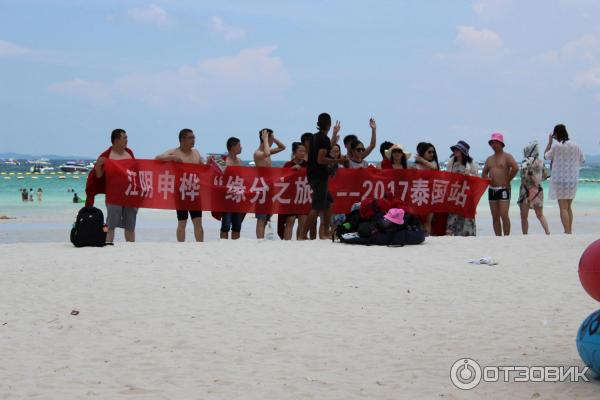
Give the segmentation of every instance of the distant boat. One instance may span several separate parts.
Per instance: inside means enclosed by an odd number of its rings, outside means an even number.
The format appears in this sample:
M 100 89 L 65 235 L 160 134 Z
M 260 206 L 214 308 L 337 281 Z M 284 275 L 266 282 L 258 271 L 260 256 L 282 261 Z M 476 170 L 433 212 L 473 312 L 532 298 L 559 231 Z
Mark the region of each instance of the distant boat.
M 43 174 L 49 172 L 53 172 L 55 169 L 53 167 L 49 166 L 51 164 L 36 164 L 31 167 L 30 168 L 30 172 L 39 174 Z
M 28 160 L 27 163 L 30 164 L 44 166 L 51 166 L 51 164 L 49 160 L 45 158 L 41 158 L 37 160 Z
M 9 158 L 9 159 L 4 161 L 3 163 L 9 165 L 20 165 L 19 161 L 13 158 Z
M 92 163 L 87 163 L 87 164 L 80 161 L 68 161 L 63 164 L 59 166 L 60 170 L 64 172 L 87 172 L 94 168 L 94 164 Z

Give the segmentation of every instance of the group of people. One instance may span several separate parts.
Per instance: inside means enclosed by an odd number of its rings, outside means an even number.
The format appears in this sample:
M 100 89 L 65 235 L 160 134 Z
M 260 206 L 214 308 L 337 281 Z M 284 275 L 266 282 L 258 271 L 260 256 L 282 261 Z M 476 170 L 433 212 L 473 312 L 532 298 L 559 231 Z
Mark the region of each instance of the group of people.
M 540 157 L 538 141 L 531 141 L 523 150 L 523 160 L 519 166 L 511 154 L 504 152 L 504 137 L 498 133 L 492 134 L 489 144 L 495 153 L 486 160 L 482 176 L 490 179 L 490 185 L 488 191 L 489 202 L 492 215 L 494 232 L 498 236 L 510 234 L 511 226 L 509 215 L 509 210 L 511 195 L 511 181 L 519 172 L 521 180 L 517 203 L 520 208 L 522 234 L 528 234 L 529 227 L 528 220 L 529 211 L 533 209 L 546 234 L 551 234 L 543 210 L 544 197 L 542 182 L 552 176 L 550 183 L 550 199 L 557 199 L 560 212 L 560 218 L 565 234 L 572 234 L 573 219 L 572 204 L 576 194 L 579 177 L 579 171 L 585 160 L 584 155 L 580 147 L 571 141 L 565 125 L 559 124 L 554 127 L 553 132 L 549 135 L 547 144 L 543 154 L 544 159 L 550 162 L 550 172 L 546 168 L 544 162 Z
M 28 189 L 26 188 L 21 188 L 19 190 L 21 194 L 21 198 L 23 202 L 33 202 L 34 200 L 34 192 L 33 188 Z M 43 192 L 42 188 L 38 188 L 36 193 L 37 195 L 37 202 L 42 202 Z
M 331 213 L 333 198 L 328 190 L 328 183 L 339 168 L 424 169 L 441 170 L 435 145 L 423 141 L 417 145 L 413 165 L 407 162 L 413 156 L 400 144 L 384 141 L 379 148 L 382 160 L 378 165 L 369 164 L 366 159 L 377 146 L 377 123 L 372 117 L 369 121 L 371 136 L 367 147 L 355 134 L 343 137 L 344 155 L 340 143 L 340 121 L 334 123 L 328 113 L 318 115 L 316 133 L 309 132 L 302 134 L 298 141 L 292 143 L 291 158 L 282 168 L 305 169 L 312 196 L 311 211 L 305 215 L 279 215 L 277 229 L 279 236 L 285 240 L 291 240 L 295 230 L 297 240 L 331 239 L 332 227 L 340 218 Z M 511 230 L 509 214 L 511 194 L 511 181 L 520 172 L 521 185 L 517 202 L 521 210 L 521 222 L 523 234 L 528 234 L 528 212 L 533 209 L 545 232 L 550 233 L 543 211 L 543 193 L 541 182 L 549 176 L 540 157 L 538 142 L 531 142 L 524 150 L 524 161 L 519 165 L 511 154 L 504 151 L 505 144 L 503 134 L 494 133 L 488 142 L 494 153 L 485 162 L 482 177 L 490 179 L 488 197 L 495 235 L 509 235 Z M 557 125 L 549 138 L 544 157 L 551 162 L 552 178 L 550 188 L 550 197 L 558 200 L 564 232 L 568 234 L 572 232 L 573 215 L 571 205 L 576 192 L 579 170 L 584 158 L 580 148 L 570 141 L 565 125 Z M 115 228 L 124 228 L 126 241 L 134 241 L 137 208 L 107 204 L 107 242 L 113 243 Z M 195 134 L 190 128 L 179 131 L 179 146 L 156 156 L 155 160 L 196 164 L 203 164 L 203 158 L 195 147 Z M 128 146 L 127 133 L 122 129 L 115 129 L 111 135 L 111 147 L 98 157 L 93 173 L 94 180 L 103 181 L 105 159 L 120 160 L 135 158 Z M 272 156 L 286 150 L 286 146 L 277 139 L 272 129 L 262 129 L 259 133 L 259 144 L 252 156 L 256 167 L 272 167 Z M 451 155 L 446 165 L 445 171 L 478 176 L 478 166 L 470 154 L 470 145 L 462 140 L 450 147 Z M 177 241 L 185 241 L 187 220 L 191 218 L 196 241 L 203 241 L 202 210 L 177 210 Z M 245 213 L 225 212 L 217 216 L 221 219 L 220 239 L 239 239 Z M 476 232 L 475 220 L 455 214 L 448 214 L 445 234 L 459 236 L 474 236 Z M 224 166 L 242 166 L 242 161 L 239 157 L 242 151 L 241 140 L 231 136 L 226 142 L 227 154 L 224 160 Z M 262 239 L 273 215 L 256 213 L 256 238 Z M 436 214 L 423 216 L 423 227 L 426 233 L 431 233 Z

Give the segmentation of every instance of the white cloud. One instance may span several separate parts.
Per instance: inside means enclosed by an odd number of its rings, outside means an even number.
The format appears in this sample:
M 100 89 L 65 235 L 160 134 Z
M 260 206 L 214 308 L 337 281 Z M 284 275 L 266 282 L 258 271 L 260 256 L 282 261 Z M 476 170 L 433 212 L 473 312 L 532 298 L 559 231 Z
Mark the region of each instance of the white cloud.
M 164 9 L 159 6 L 153 4 L 148 6 L 144 7 L 130 9 L 128 12 L 128 16 L 133 20 L 138 22 L 153 23 L 160 25 L 166 23 L 168 19 L 168 14 Z
M 127 75 L 107 83 L 76 80 L 58 83 L 51 86 L 50 90 L 68 95 L 88 98 L 93 101 L 105 101 L 110 98 L 125 97 L 155 106 L 176 105 L 207 106 L 225 102 L 246 103 L 250 100 L 255 101 L 259 98 L 266 103 L 279 98 L 284 91 L 291 86 L 291 81 L 281 59 L 273 55 L 274 47 L 246 48 L 236 55 L 204 60 L 192 65 L 184 65 L 175 70 Z
M 110 102 L 111 98 L 110 92 L 104 84 L 99 82 L 91 82 L 77 78 L 70 80 L 53 84 L 49 86 L 49 90 L 52 92 L 76 97 L 88 99 L 95 103 L 105 103 Z
M 472 49 L 484 52 L 488 52 L 492 53 L 501 50 L 503 44 L 499 35 L 495 32 L 490 30 L 484 29 L 479 30 L 471 26 L 457 26 L 457 30 L 456 43 L 463 48 Z
M 563 46 L 562 52 L 562 56 L 566 58 L 577 58 L 581 59 L 585 61 L 594 61 L 597 57 L 598 50 L 600 49 L 600 43 L 596 37 L 588 34 L 581 37 L 575 40 L 569 42 Z
M 482 17 L 492 16 L 497 15 L 505 10 L 512 2 L 511 0 L 476 0 L 473 4 L 473 9 L 475 13 Z
M 246 34 L 246 31 L 240 28 L 237 28 L 226 24 L 221 17 L 213 16 L 212 19 L 212 30 L 217 33 L 223 36 L 225 40 L 239 40 L 245 38 Z
M 600 41 L 595 35 L 587 34 L 569 41 L 564 44 L 557 50 L 551 50 L 531 57 L 526 67 L 535 73 L 537 79 L 551 80 L 555 82 L 559 80 L 573 89 L 591 90 L 596 99 L 600 98 L 600 56 Z
M 22 47 L 10 42 L 6 41 L 0 40 L 0 57 L 7 57 L 24 55 L 32 53 L 32 50 Z
M 600 87 L 600 68 L 593 68 L 586 71 L 580 72 L 575 75 L 574 82 L 577 86 L 583 87 L 587 87 L 596 88 Z

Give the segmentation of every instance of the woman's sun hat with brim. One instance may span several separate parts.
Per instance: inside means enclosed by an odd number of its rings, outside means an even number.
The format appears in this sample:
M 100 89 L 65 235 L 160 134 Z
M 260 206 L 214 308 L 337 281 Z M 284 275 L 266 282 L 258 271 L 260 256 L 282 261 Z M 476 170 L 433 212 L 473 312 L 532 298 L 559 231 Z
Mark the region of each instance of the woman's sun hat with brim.
M 391 160 L 393 151 L 398 150 L 404 153 L 406 160 L 410 158 L 412 154 L 410 152 L 406 152 L 403 148 L 403 146 L 399 144 L 395 144 L 385 151 L 385 154 L 386 158 Z
M 453 151 L 457 150 L 461 152 L 464 155 L 468 157 L 469 155 L 470 145 L 464 141 L 460 140 L 462 141 L 458 141 L 456 145 L 450 147 L 451 151 Z
M 505 146 L 503 134 L 497 132 L 496 133 L 492 133 L 490 140 L 488 142 L 490 145 L 495 141 L 500 143 L 503 147 Z
M 392 208 L 384 215 L 384 219 L 385 219 L 395 224 L 402 225 L 404 224 L 404 215 L 405 213 L 403 209 L 397 208 Z

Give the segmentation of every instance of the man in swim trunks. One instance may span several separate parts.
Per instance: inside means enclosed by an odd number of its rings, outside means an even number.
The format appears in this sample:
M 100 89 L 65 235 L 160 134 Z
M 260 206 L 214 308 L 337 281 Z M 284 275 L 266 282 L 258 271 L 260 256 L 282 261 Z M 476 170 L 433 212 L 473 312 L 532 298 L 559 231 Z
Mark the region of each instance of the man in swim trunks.
M 488 193 L 490 208 L 492 214 L 494 231 L 497 236 L 510 235 L 510 223 L 509 212 L 511 189 L 511 181 L 516 175 L 519 169 L 515 160 L 511 154 L 504 152 L 504 139 L 502 134 L 498 133 L 493 133 L 488 143 L 494 151 L 493 155 L 487 158 L 482 174 L 482 177 L 491 179 Z
M 194 148 L 195 144 L 195 136 L 192 130 L 187 128 L 181 130 L 179 134 L 179 140 L 180 146 L 174 149 L 170 149 L 159 155 L 155 159 L 161 161 L 166 161 L 187 163 L 194 164 L 203 164 L 200 153 Z M 197 242 L 203 242 L 202 210 L 177 210 L 177 214 L 178 224 L 176 232 L 176 237 L 178 242 L 185 242 L 187 219 L 188 221 L 188 213 L 194 227 L 194 235 Z
M 271 155 L 276 154 L 286 149 L 286 146 L 281 142 L 275 138 L 273 130 L 269 129 L 262 129 L 259 133 L 260 144 L 257 150 L 255 151 L 253 156 L 256 167 L 272 167 Z M 270 214 L 265 214 L 257 213 L 256 216 L 257 220 L 256 229 L 256 233 L 257 239 L 263 239 L 265 235 L 265 227 L 271 216 Z M 276 148 L 270 148 L 274 143 Z

